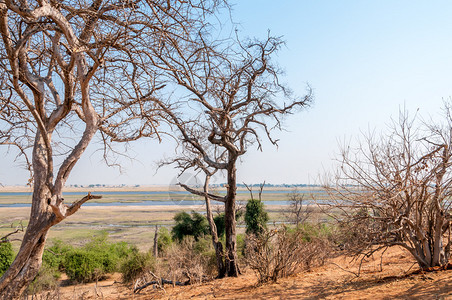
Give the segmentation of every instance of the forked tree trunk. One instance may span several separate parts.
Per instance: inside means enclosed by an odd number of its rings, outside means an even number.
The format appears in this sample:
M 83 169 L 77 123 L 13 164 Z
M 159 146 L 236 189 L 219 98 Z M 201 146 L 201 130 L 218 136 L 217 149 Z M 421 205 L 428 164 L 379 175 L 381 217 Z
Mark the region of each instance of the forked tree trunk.
M 221 278 L 225 277 L 226 271 L 224 260 L 224 255 L 223 246 L 218 237 L 217 228 L 213 218 L 211 206 L 209 197 L 207 196 L 208 192 L 208 188 L 211 176 L 207 175 L 205 180 L 204 189 L 206 205 L 206 214 L 209 225 L 213 246 L 215 250 L 216 256 L 217 268 L 218 274 L 217 278 Z
M 38 129 L 33 150 L 33 169 L 34 173 L 32 203 L 29 222 L 17 256 L 9 268 L 0 279 L 0 299 L 18 299 L 23 292 L 37 275 L 42 263 L 42 257 L 48 231 L 51 227 L 60 222 L 77 211 L 83 203 L 94 198 L 102 198 L 99 196 L 92 196 L 90 193 L 81 199 L 74 202 L 69 206 L 63 204 L 62 192 L 62 188 L 73 166 L 80 156 L 84 151 L 95 132 L 95 127 L 87 127 L 84 137 L 74 149 L 71 155 L 64 162 L 60 168 L 56 184 L 52 185 L 53 179 L 53 163 L 51 157 L 51 151 L 46 145 Z M 47 137 L 50 141 L 51 134 Z
M 447 249 L 448 246 L 444 244 L 444 226 L 448 221 L 443 217 L 444 213 L 438 212 L 435 221 L 435 225 L 425 232 L 423 233 L 426 235 L 413 235 L 412 242 L 415 246 L 414 248 L 406 247 L 409 250 L 416 260 L 421 269 L 428 269 L 433 267 L 444 266 L 449 263 L 449 255 Z M 446 244 L 450 244 L 450 238 L 446 243 Z
M 226 254 L 225 260 L 226 268 L 226 272 L 227 276 L 232 277 L 237 277 L 239 274 L 239 270 L 237 262 L 237 254 L 236 231 L 236 213 L 235 209 L 236 191 L 237 188 L 236 183 L 236 173 L 235 160 L 233 161 L 230 160 L 229 165 L 227 170 L 228 182 L 227 192 L 225 204 L 225 214 Z

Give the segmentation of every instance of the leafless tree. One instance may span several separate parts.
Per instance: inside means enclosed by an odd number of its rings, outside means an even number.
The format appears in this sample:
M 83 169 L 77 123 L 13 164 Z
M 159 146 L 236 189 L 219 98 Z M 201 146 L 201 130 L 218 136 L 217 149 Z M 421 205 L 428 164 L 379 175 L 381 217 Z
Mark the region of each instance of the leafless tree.
M 73 168 L 97 133 L 104 145 L 105 156 L 112 149 L 111 142 L 127 142 L 156 134 L 157 114 L 153 100 L 154 93 L 164 85 L 166 78 L 161 75 L 162 69 L 153 68 L 153 53 L 147 49 L 158 48 L 167 42 L 184 51 L 190 49 L 189 44 L 196 43 L 197 36 L 205 30 L 205 20 L 214 11 L 217 4 L 216 0 L 180 1 L 176 0 L 152 1 L 93 0 L 89 1 L 19 0 L 0 0 L 0 144 L 12 146 L 24 160 L 31 173 L 31 183 L 33 187 L 32 205 L 29 223 L 19 253 L 10 268 L 0 280 L 0 293 L 4 299 L 17 298 L 38 272 L 48 231 L 53 226 L 73 214 L 88 200 L 100 197 L 89 194 L 67 206 L 63 201 L 63 188 Z
M 312 210 L 308 205 L 304 204 L 305 200 L 305 195 L 301 193 L 296 189 L 288 194 L 288 200 L 290 204 L 286 215 L 290 222 L 294 222 L 297 227 L 307 221 L 312 212 Z
M 214 195 L 205 191 L 200 191 L 184 186 L 188 191 L 225 203 L 226 250 L 225 261 L 227 276 L 237 276 L 239 272 L 237 265 L 236 240 L 236 222 L 235 213 L 237 181 L 237 161 L 248 149 L 250 145 L 257 144 L 258 149 L 262 149 L 261 141 L 262 135 L 276 146 L 277 140 L 272 137 L 272 129 L 281 129 L 281 121 L 284 116 L 309 105 L 312 99 L 310 94 L 300 98 L 292 96 L 289 90 L 279 82 L 280 71 L 271 60 L 283 43 L 279 38 L 269 37 L 264 41 L 251 41 L 247 43 L 231 42 L 227 48 L 203 42 L 203 46 L 192 52 L 197 54 L 188 56 L 183 52 L 174 52 L 170 43 L 160 50 L 166 57 L 159 57 L 158 63 L 162 69 L 166 70 L 177 84 L 179 93 L 184 93 L 185 99 L 172 106 L 162 101 L 157 101 L 169 120 L 180 134 L 186 152 L 190 153 L 191 162 L 180 166 L 182 170 L 205 167 L 224 172 L 227 183 L 226 196 Z
M 336 208 L 341 208 L 342 212 L 339 217 L 342 226 L 345 230 L 344 247 L 353 250 L 355 253 L 369 255 L 380 249 L 396 245 L 402 246 L 412 254 L 421 268 L 443 266 L 448 263 L 450 257 L 451 237 L 451 219 L 450 210 L 452 186 L 451 166 L 452 160 L 452 121 L 450 108 L 447 108 L 447 124 L 437 125 L 418 122 L 419 117 L 410 118 L 406 112 L 401 112 L 398 120 L 393 122 L 389 129 L 389 133 L 378 136 L 374 134 L 366 137 L 365 142 L 354 148 L 348 146 L 341 148 L 340 165 L 335 176 L 334 184 L 327 186 Z

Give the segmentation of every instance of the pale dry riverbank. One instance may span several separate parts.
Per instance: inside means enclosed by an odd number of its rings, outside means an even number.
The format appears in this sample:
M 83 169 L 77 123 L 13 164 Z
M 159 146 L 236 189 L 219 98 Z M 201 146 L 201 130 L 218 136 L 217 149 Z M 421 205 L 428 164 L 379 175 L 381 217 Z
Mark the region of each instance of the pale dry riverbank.
M 48 238 L 49 243 L 56 239 L 75 245 L 79 245 L 85 243 L 93 237 L 99 235 L 103 232 L 108 232 L 110 240 L 114 242 L 124 241 L 135 245 L 143 251 L 147 251 L 152 245 L 155 227 L 155 225 L 171 227 L 174 222 L 173 218 L 176 213 L 183 211 L 197 211 L 204 214 L 205 209 L 205 205 L 157 205 L 151 206 L 126 205 L 122 206 L 90 206 L 82 207 L 79 211 L 62 222 L 51 228 Z M 30 209 L 29 207 L 0 207 L 0 237 L 20 227 L 21 221 L 24 229 L 27 225 Z M 283 219 L 283 212 L 287 207 L 279 205 L 267 205 L 266 207 L 272 221 L 277 221 Z M 16 251 L 19 246 L 19 241 L 22 237 L 23 233 L 17 233 L 14 236 L 13 246 Z M 239 232 L 243 230 L 239 225 Z M 214 207 L 214 211 L 218 209 Z

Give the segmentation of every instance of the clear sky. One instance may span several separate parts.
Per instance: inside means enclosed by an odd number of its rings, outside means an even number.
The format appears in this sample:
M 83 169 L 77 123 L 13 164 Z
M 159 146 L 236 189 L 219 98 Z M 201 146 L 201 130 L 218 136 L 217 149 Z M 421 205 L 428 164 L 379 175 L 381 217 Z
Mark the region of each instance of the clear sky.
M 356 137 L 370 128 L 382 129 L 392 116 L 397 116 L 400 107 L 404 107 L 413 112 L 418 109 L 422 115 L 437 116 L 444 100 L 448 100 L 452 95 L 452 1 L 373 1 L 241 0 L 236 0 L 233 9 L 233 19 L 239 23 L 240 35 L 265 37 L 269 28 L 273 35 L 282 36 L 288 45 L 279 53 L 278 62 L 286 71 L 285 80 L 296 93 L 302 95 L 308 82 L 314 91 L 315 103 L 311 108 L 288 118 L 285 123 L 287 131 L 275 134 L 281 140 L 277 149 L 266 142 L 263 153 L 251 150 L 246 154 L 238 168 L 238 182 L 255 183 L 265 181 L 273 183 L 315 183 L 318 175 L 331 166 L 340 141 Z M 92 145 L 74 170 L 68 184 L 170 184 L 178 172 L 169 166 L 155 174 L 155 162 L 161 159 L 166 152 L 169 157 L 175 144 L 168 139 L 162 144 L 152 141 L 131 144 L 131 154 L 136 160 L 123 162 L 123 175 L 116 169 L 103 166 L 100 152 L 94 152 L 100 145 Z M 10 163 L 15 157 L 0 149 L 2 156 L 0 167 L 0 184 L 26 184 L 27 174 L 18 163 Z

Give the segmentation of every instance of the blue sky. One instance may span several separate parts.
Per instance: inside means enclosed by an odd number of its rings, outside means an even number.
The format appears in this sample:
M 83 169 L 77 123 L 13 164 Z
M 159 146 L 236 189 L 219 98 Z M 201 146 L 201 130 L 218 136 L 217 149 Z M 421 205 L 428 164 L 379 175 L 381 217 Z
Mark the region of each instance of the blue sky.
M 361 132 L 370 129 L 382 130 L 392 117 L 397 116 L 400 107 L 404 107 L 413 112 L 418 109 L 423 116 L 437 116 L 444 100 L 451 99 L 452 90 L 452 2 L 446 1 L 304 1 L 236 0 L 233 9 L 233 20 L 239 23 L 240 36 L 266 37 L 268 28 L 273 35 L 282 36 L 287 43 L 276 59 L 286 72 L 285 80 L 296 93 L 302 96 L 308 83 L 314 89 L 315 103 L 311 108 L 288 118 L 285 123 L 287 131 L 275 135 L 281 139 L 278 150 L 268 143 L 264 144 L 264 152 L 248 151 L 238 169 L 238 182 L 256 183 L 264 180 L 274 183 L 315 183 L 317 176 L 332 165 L 332 159 L 337 151 L 339 141 L 357 137 Z M 77 184 L 101 183 L 110 184 L 169 184 L 178 172 L 170 167 L 161 170 L 155 175 L 155 162 L 162 158 L 165 152 L 169 155 L 174 144 L 168 139 L 162 144 L 147 141 L 133 144 L 131 154 L 137 160 L 124 162 L 124 173 L 120 175 L 119 170 L 105 167 L 101 161 L 101 155 L 93 151 L 99 146 L 93 145 L 74 170 L 68 183 Z M 0 166 L 0 184 L 26 184 L 28 174 L 10 162 L 15 156 L 8 154 L 2 160 Z

